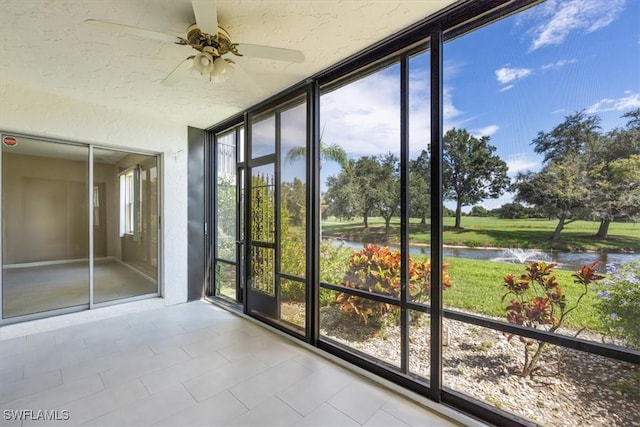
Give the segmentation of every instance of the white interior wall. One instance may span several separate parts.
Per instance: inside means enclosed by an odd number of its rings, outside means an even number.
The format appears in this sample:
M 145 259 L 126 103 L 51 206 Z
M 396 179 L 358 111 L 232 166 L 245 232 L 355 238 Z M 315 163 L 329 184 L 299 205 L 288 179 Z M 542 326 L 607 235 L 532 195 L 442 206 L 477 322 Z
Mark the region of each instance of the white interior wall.
M 153 116 L 153 105 L 149 105 L 149 113 L 133 113 L 124 109 L 120 110 L 63 97 L 17 85 L 4 83 L 0 88 L 0 128 L 5 132 L 18 132 L 41 137 L 96 144 L 107 147 L 117 147 L 157 152 L 163 154 L 162 173 L 162 223 L 161 238 L 163 243 L 161 272 L 164 286 L 163 292 L 167 305 L 187 301 L 187 126 Z M 127 105 L 127 99 L 122 99 L 123 105 Z

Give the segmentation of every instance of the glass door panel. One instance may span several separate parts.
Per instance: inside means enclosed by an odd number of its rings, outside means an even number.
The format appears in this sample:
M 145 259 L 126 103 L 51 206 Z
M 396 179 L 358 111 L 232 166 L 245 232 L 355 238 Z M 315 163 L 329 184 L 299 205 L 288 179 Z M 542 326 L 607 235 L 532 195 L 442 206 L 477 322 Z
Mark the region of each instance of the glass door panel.
M 216 226 L 215 241 L 215 287 L 214 294 L 238 301 L 237 273 L 236 260 L 238 253 L 238 245 L 237 231 L 238 227 L 237 160 L 236 152 L 237 148 L 237 128 L 224 133 L 217 135 L 215 147 L 216 157 L 216 185 L 215 222 Z
M 275 163 L 268 164 L 251 168 L 250 198 L 249 233 L 249 247 L 248 255 L 249 259 L 248 294 L 247 309 L 271 317 L 276 317 L 278 309 L 276 300 L 275 261 L 276 252 L 275 229 L 276 225 L 275 196 L 276 185 L 275 174 Z
M 306 325 L 306 301 L 307 297 L 306 286 L 307 232 L 307 120 L 306 116 L 307 106 L 305 101 L 280 113 L 280 140 L 278 158 L 280 163 L 279 188 L 280 197 L 278 241 L 280 254 L 279 258 L 278 281 L 281 325 L 298 333 L 304 334 Z
M 104 149 L 94 149 L 93 186 L 94 303 L 100 303 L 130 297 L 157 293 L 158 289 L 158 178 L 159 174 L 157 157 Z
M 245 208 L 246 204 L 245 193 L 245 167 L 239 167 L 237 171 L 238 183 L 237 195 L 238 205 L 238 223 L 237 236 L 239 236 L 237 243 L 236 259 L 238 265 L 236 278 L 237 294 L 237 298 L 238 302 L 243 302 L 243 292 L 245 280 L 245 241 L 246 237 L 245 228 Z M 241 128 L 241 139 L 243 136 L 243 128 Z
M 275 145 L 274 141 L 276 126 L 276 122 L 275 115 L 269 115 L 267 118 L 256 120 L 252 126 L 251 155 L 252 159 L 275 153 Z
M 88 147 L 55 143 L 20 137 L 15 139 L 16 145 L 2 144 L 2 228 L 3 232 L 2 283 L 2 317 L 8 318 L 89 304 L 89 259 L 88 200 Z

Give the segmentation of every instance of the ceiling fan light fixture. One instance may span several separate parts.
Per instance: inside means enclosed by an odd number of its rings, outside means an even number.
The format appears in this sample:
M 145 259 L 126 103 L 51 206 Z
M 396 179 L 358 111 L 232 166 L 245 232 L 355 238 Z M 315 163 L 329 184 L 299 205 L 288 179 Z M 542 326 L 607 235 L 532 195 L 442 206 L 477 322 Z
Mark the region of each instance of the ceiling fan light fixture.
M 193 67 L 201 74 L 210 74 L 215 70 L 213 56 L 209 53 L 205 52 L 201 52 L 196 55 L 193 59 Z
M 219 57 L 214 60 L 213 65 L 214 65 L 214 69 L 212 73 L 212 78 L 213 76 L 215 82 L 222 82 L 226 81 L 230 78 L 234 71 L 234 67 L 229 64 L 226 59 L 222 58 L 223 57 Z

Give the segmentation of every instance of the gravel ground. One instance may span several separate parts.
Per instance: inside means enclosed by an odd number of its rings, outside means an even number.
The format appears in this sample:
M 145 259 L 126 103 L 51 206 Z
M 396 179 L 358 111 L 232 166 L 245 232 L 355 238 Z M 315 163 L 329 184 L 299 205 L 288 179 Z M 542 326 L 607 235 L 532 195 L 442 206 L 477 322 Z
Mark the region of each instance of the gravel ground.
M 640 426 L 640 366 L 615 361 L 602 357 L 548 345 L 544 354 L 546 361 L 560 360 L 561 362 L 545 366 L 532 378 L 519 376 L 524 358 L 523 345 L 516 337 L 509 341 L 501 332 L 444 319 L 446 345 L 443 349 L 443 378 L 446 386 L 542 425 L 555 426 Z M 398 366 L 400 358 L 400 331 L 398 326 L 388 325 L 381 328 L 358 324 L 348 319 L 336 307 L 324 307 L 321 313 L 322 335 L 328 337 Z M 420 319 L 421 326 L 412 326 L 410 333 L 410 368 L 412 372 L 427 377 L 429 370 L 429 327 L 425 319 Z M 580 337 L 598 340 L 598 335 L 587 336 L 583 333 Z

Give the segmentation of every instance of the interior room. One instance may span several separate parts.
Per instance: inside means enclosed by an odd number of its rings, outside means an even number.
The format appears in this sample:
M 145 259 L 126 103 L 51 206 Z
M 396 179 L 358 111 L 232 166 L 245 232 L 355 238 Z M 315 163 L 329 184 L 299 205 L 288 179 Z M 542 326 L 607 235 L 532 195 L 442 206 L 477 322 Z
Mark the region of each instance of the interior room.
M 158 204 L 158 162 L 156 157 L 103 149 L 92 150 L 92 192 L 88 193 L 89 147 L 69 145 L 19 138 L 16 147 L 4 147 L 3 156 L 4 235 L 3 242 L 3 311 L 5 319 L 90 304 L 89 283 L 91 277 L 94 285 L 93 302 L 98 304 L 125 298 L 157 293 L 158 232 L 157 228 Z M 90 226 L 92 246 L 90 263 Z
M 633 425 L 640 423 L 640 341 L 635 320 L 640 313 L 635 297 L 640 265 L 640 68 L 640 3 L 626 0 L 539 0 L 321 1 L 161 0 L 106 1 L 0 0 L 0 218 L 2 223 L 0 293 L 0 400 L 8 426 L 44 419 L 79 425 Z

